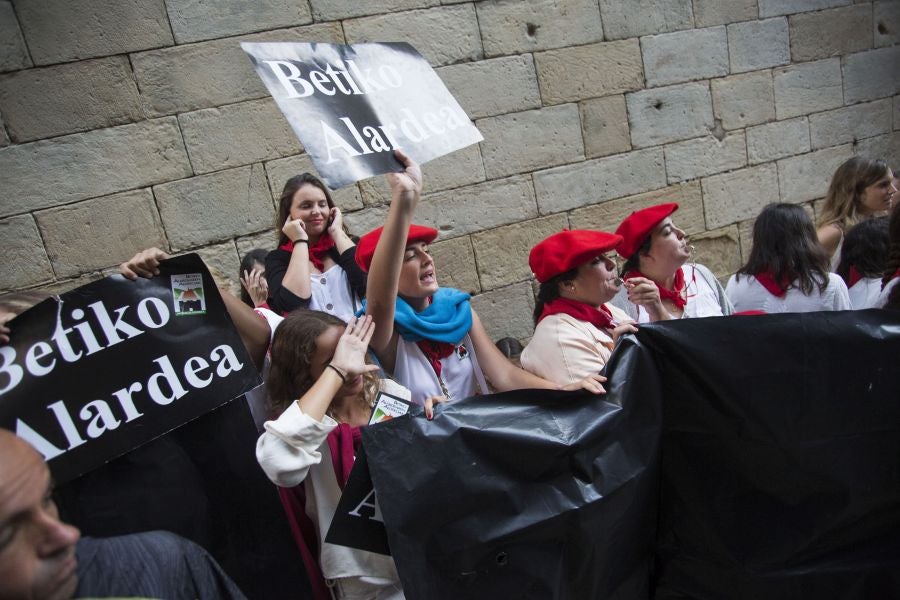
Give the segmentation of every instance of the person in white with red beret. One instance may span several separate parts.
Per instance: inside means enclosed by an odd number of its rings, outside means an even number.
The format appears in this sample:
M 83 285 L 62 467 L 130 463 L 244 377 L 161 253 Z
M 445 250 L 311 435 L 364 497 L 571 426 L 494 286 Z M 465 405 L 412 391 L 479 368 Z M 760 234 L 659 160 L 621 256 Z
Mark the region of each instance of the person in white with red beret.
M 617 274 L 614 250 L 623 242 L 621 236 L 599 231 L 565 230 L 547 237 L 531 249 L 528 262 L 540 286 L 534 313 L 535 328 L 534 335 L 519 357 L 523 368 L 539 376 L 560 384 L 568 384 L 601 370 L 605 365 L 619 337 L 624 333 L 637 331 L 633 320 L 620 309 L 607 304 L 616 294 L 621 283 Z
M 624 239 L 617 252 L 627 260 L 623 270 L 624 285 L 612 302 L 637 322 L 641 323 L 672 319 L 729 315 L 733 313 L 733 307 L 720 283 L 709 269 L 702 265 L 688 262 L 692 251 L 683 231 L 675 225 L 671 216 L 678 208 L 678 203 L 666 203 L 648 207 L 634 212 L 621 223 L 615 232 Z

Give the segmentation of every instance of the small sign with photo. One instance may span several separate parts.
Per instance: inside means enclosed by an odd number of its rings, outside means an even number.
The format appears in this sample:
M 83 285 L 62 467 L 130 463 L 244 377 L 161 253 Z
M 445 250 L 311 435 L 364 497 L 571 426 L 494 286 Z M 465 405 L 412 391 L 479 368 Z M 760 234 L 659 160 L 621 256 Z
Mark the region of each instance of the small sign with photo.
M 380 390 L 376 397 L 376 399 L 371 416 L 369 421 L 369 425 L 384 422 L 408 413 L 413 405 L 408 401 Z

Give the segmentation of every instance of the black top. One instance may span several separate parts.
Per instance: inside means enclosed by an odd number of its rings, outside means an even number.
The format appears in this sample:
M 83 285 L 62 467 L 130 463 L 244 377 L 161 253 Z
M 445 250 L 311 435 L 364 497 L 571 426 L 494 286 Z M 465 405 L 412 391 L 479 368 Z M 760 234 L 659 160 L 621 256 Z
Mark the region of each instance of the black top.
M 267 255 L 265 263 L 266 271 L 265 275 L 269 289 L 269 306 L 276 313 L 285 314 L 299 308 L 308 308 L 311 298 L 302 298 L 296 295 L 282 285 L 283 280 L 291 258 L 291 252 L 279 248 L 272 251 Z M 347 274 L 350 287 L 354 295 L 360 299 L 365 298 L 367 275 L 355 261 L 356 244 L 340 254 L 335 246 L 329 250 L 328 254 Z

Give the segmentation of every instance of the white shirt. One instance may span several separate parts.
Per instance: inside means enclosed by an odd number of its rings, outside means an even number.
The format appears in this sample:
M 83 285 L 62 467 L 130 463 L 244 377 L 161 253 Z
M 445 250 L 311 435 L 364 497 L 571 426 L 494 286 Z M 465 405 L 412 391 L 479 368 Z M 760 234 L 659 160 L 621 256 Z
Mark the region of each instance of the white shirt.
M 850 305 L 851 309 L 856 310 L 875 308 L 881 292 L 881 278 L 867 278 L 861 279 L 848 289 Z
M 359 302 L 352 294 L 347 274 L 337 263 L 322 273 L 311 273 L 310 277 L 311 285 L 311 295 L 309 308 L 331 314 L 346 322 L 351 318 L 360 306 Z
M 850 310 L 850 302 L 846 284 L 837 274 L 828 273 L 829 280 L 824 292 L 820 293 L 817 286 L 811 295 L 806 295 L 793 284 L 782 297 L 773 295 L 751 275 L 732 275 L 726 287 L 726 292 L 734 305 L 736 311 L 760 310 L 766 313 L 792 313 L 823 311 Z
M 271 364 L 269 350 L 267 350 L 261 373 L 263 383 L 245 394 L 249 409 L 259 433 L 263 431 L 263 423 L 268 419 L 269 399 L 265 384 Z M 256 307 L 254 310 L 258 315 L 266 320 L 270 327 L 270 347 L 275 331 L 284 318 L 271 310 L 261 307 Z
M 476 395 L 480 387 L 481 393 L 489 393 L 475 354 L 474 346 L 468 334 L 457 345 L 454 351 L 440 361 L 442 366 L 440 381 L 428 360 L 415 342 L 410 342 L 399 337 L 393 376 L 396 381 L 411 390 L 412 402 L 422 406 L 428 397 L 446 395 L 441 386 L 442 380 L 449 393 L 448 400 L 457 400 Z
M 733 309 L 721 285 L 709 269 L 699 264 L 684 264 L 681 269 L 684 276 L 685 286 L 684 292 L 687 301 L 681 318 L 692 318 L 731 315 Z M 630 317 L 639 323 L 647 323 L 651 321 L 649 314 L 643 306 L 636 305 L 628 301 L 626 289 L 623 285 L 610 303 L 621 309 Z

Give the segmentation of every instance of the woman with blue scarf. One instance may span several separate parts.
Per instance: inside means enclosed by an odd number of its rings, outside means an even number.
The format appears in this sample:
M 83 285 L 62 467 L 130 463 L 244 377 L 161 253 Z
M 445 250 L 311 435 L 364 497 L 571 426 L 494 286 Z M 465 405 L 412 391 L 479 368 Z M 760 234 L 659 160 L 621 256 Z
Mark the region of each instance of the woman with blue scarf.
M 460 399 L 480 393 L 489 393 L 486 378 L 497 391 L 528 388 L 571 389 L 584 388 L 595 393 L 604 393 L 601 375 L 592 375 L 564 388 L 514 366 L 494 345 L 469 302 L 469 294 L 451 288 L 439 289 L 434 263 L 427 247 L 437 236 L 437 230 L 412 224 L 412 217 L 420 198 L 422 178 L 419 166 L 399 150 L 394 153 L 405 167 L 404 171 L 386 175 L 393 195 L 385 226 L 363 236 L 357 246 L 356 260 L 362 269 L 368 272 L 367 297 L 364 312 L 372 317 L 377 326 L 369 345 L 384 368 L 397 382 L 411 390 L 413 402 L 430 405 L 433 398 L 443 396 L 449 400 Z

